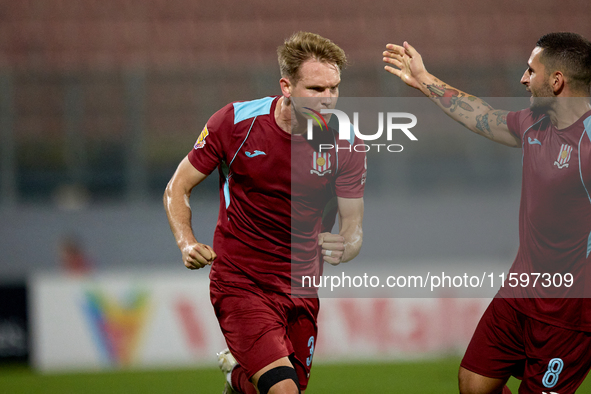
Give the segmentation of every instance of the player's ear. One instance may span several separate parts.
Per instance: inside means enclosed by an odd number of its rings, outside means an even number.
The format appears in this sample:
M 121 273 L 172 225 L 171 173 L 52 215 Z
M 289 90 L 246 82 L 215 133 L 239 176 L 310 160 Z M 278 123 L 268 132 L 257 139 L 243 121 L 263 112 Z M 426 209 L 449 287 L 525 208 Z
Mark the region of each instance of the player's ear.
M 551 79 L 550 81 L 552 89 L 554 94 L 557 95 L 563 90 L 565 85 L 565 81 L 563 73 L 560 71 L 555 71 L 555 72 L 551 74 Z
M 292 85 L 291 81 L 287 78 L 284 77 L 280 79 L 280 85 L 282 93 L 283 96 L 287 98 L 291 97 L 292 89 Z

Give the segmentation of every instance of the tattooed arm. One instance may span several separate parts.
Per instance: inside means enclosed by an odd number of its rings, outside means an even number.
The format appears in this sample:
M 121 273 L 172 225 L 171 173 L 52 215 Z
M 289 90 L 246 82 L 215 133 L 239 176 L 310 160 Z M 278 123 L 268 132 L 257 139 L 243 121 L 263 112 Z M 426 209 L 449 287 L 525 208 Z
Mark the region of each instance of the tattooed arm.
M 449 116 L 470 130 L 494 141 L 508 146 L 517 147 L 521 146 L 520 140 L 509 131 L 506 118 L 508 111 L 494 109 L 481 99 L 451 87 L 427 72 L 420 54 L 406 42 L 401 46 L 389 44 L 383 54 L 383 61 L 388 64 L 385 69 L 389 72 L 399 77 L 408 85 L 419 90 L 429 97 Z

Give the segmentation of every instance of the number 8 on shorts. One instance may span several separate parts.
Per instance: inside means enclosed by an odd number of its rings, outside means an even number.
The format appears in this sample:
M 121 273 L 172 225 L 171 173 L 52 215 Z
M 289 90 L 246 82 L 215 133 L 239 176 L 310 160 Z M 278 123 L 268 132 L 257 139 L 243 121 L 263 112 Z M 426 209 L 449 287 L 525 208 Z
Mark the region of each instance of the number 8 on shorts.
M 554 387 L 558 381 L 559 375 L 562 371 L 564 366 L 563 360 L 559 358 L 553 358 L 548 364 L 548 368 L 546 373 L 544 375 L 542 382 L 545 387 L 550 388 Z

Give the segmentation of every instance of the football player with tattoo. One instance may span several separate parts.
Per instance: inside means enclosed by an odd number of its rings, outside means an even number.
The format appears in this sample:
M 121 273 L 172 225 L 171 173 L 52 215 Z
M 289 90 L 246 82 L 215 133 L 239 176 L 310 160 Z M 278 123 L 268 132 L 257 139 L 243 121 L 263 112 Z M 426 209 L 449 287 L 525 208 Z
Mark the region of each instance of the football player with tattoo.
M 591 108 L 589 99 L 591 82 L 591 43 L 580 35 L 572 33 L 549 33 L 540 38 L 532 52 L 521 82 L 531 94 L 530 108 L 515 112 L 494 109 L 482 100 L 448 85 L 427 72 L 420 54 L 405 41 L 402 46 L 388 44 L 383 54 L 386 70 L 429 97 L 448 115 L 470 130 L 500 144 L 522 149 L 522 188 L 519 217 L 519 249 L 509 275 L 520 283 L 517 287 L 508 279 L 490 304 L 477 327 L 460 366 L 459 385 L 461 393 L 511 393 L 505 384 L 511 375 L 521 379 L 519 393 L 575 393 L 591 367 L 591 305 L 589 280 L 591 276 Z M 572 286 L 563 286 L 562 279 L 571 279 Z

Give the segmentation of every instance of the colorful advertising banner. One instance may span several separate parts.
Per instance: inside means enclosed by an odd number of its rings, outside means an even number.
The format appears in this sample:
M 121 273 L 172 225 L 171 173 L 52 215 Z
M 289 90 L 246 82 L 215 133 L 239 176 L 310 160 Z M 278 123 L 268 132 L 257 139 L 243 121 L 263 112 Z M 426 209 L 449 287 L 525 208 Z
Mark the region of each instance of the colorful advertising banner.
M 138 276 L 117 274 L 83 279 L 54 276 L 40 276 L 31 281 L 31 307 L 33 342 L 33 365 L 41 371 L 64 370 L 83 370 L 162 367 L 169 368 L 217 364 L 216 353 L 226 347 L 209 299 L 209 280 L 206 275 L 181 275 L 155 274 Z M 319 320 L 320 331 L 314 357 L 315 361 L 342 361 L 372 359 L 404 359 L 462 353 L 489 299 L 445 298 L 427 299 L 337 298 L 322 299 Z

